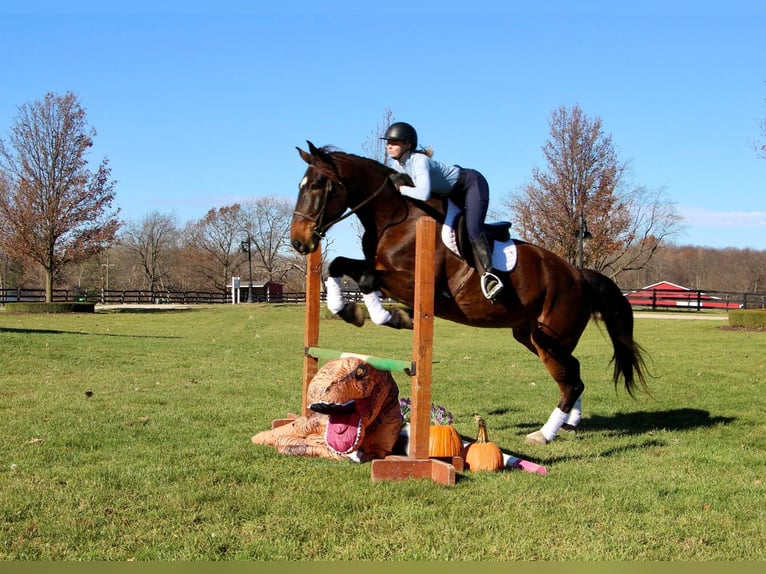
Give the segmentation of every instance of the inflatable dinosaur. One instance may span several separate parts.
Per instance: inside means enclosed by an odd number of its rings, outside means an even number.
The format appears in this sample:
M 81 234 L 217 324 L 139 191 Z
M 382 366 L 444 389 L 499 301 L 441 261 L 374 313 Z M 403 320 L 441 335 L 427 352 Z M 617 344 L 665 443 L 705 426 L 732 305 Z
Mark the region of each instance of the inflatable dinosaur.
M 376 369 L 359 359 L 350 357 L 327 362 L 310 381 L 307 391 L 307 404 L 312 413 L 308 416 L 299 417 L 290 423 L 270 430 L 261 432 L 252 437 L 252 443 L 274 446 L 280 454 L 338 459 L 349 458 L 357 462 L 363 462 L 388 456 L 393 450 L 402 426 L 402 416 L 398 398 L 398 387 L 390 373 Z

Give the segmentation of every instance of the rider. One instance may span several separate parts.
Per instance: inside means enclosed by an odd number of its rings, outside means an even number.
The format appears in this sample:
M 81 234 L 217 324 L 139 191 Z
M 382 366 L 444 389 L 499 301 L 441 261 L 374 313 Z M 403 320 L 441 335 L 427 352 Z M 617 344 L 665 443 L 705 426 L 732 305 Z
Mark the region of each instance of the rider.
M 503 284 L 497 275 L 492 272 L 492 259 L 488 237 L 483 230 L 483 226 L 489 203 L 489 186 L 483 175 L 475 170 L 444 164 L 432 158 L 432 149 L 417 149 L 418 141 L 417 132 L 413 126 L 404 122 L 395 122 L 389 126 L 382 139 L 386 140 L 386 151 L 391 160 L 388 164 L 398 172 L 409 175 L 415 186 L 406 185 L 397 177 L 392 178 L 400 193 L 426 202 L 432 195 L 447 196 L 460 208 L 464 209 L 466 225 L 474 256 L 475 266 L 481 274 L 481 288 L 486 299 L 494 300 L 503 289 Z

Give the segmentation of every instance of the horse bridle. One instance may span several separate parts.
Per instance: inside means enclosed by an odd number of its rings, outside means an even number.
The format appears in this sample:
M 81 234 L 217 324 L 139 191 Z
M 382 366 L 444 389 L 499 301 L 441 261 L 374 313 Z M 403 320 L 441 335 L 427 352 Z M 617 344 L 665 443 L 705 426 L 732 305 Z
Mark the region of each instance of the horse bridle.
M 321 207 L 316 217 L 294 210 L 293 214 L 315 222 L 315 226 L 313 233 L 320 238 L 324 238 L 328 230 L 338 223 L 354 214 L 365 205 L 371 201 L 383 191 L 384 191 L 388 183 L 393 184 L 388 176 L 378 189 L 355 206 L 351 208 L 340 216 L 326 224 L 323 221 L 328 200 L 335 184 L 341 187 L 348 198 L 348 192 L 343 183 L 339 181 L 335 182 L 329 177 L 323 193 Z

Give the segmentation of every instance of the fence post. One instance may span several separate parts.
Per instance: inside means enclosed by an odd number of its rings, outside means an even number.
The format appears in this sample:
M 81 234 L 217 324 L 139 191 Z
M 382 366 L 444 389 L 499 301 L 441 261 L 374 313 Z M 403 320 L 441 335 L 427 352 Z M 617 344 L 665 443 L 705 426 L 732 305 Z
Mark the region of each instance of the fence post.
M 321 243 L 315 251 L 309 254 L 306 260 L 306 305 L 304 331 L 304 349 L 318 346 L 319 338 L 319 325 L 322 260 L 321 253 Z M 318 359 L 310 356 L 304 352 L 301 414 L 306 417 L 310 414 L 307 401 L 307 393 L 309 384 L 318 371 Z
M 429 459 L 429 441 L 432 367 L 433 330 L 434 280 L 435 221 L 427 216 L 418 220 L 417 225 L 414 307 L 413 355 L 412 359 L 416 367 L 412 385 L 412 398 L 410 448 L 410 457 L 414 459 Z

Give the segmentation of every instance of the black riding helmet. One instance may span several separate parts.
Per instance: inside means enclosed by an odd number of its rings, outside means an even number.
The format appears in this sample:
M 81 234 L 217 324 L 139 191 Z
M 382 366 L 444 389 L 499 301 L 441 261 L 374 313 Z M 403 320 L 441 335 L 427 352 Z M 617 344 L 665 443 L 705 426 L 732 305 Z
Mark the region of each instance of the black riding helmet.
M 414 150 L 417 146 L 418 140 L 416 129 L 411 125 L 404 122 L 395 122 L 389 126 L 384 135 L 381 139 L 388 140 L 392 139 L 408 141 Z

